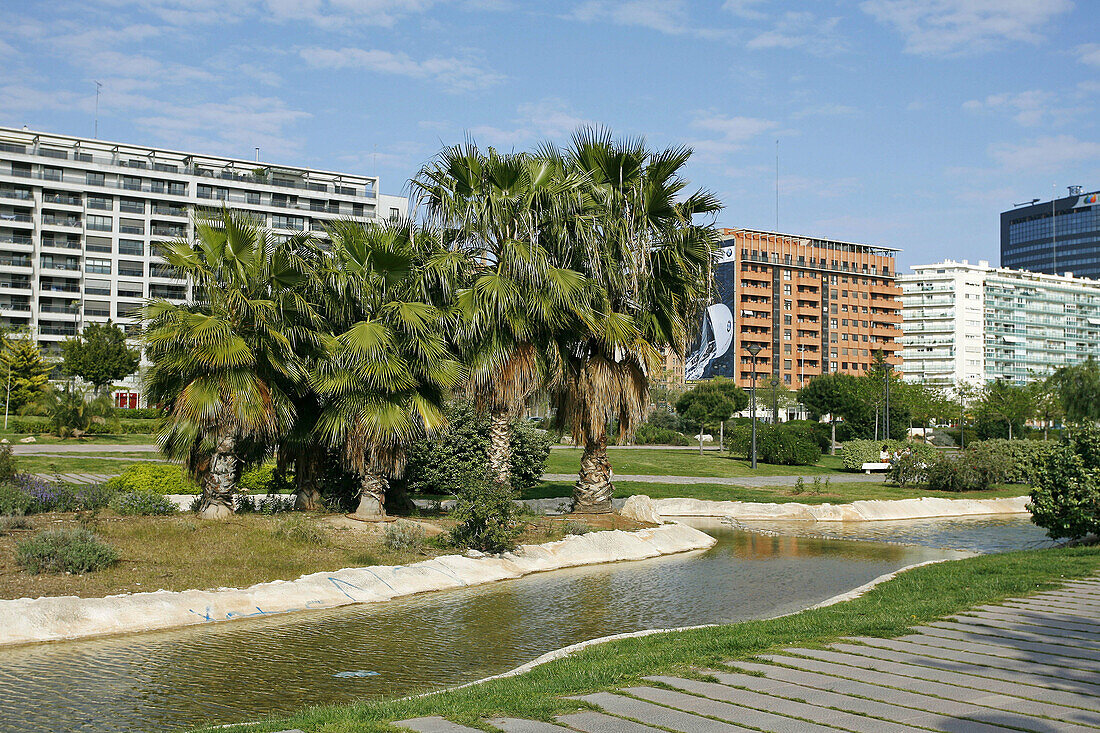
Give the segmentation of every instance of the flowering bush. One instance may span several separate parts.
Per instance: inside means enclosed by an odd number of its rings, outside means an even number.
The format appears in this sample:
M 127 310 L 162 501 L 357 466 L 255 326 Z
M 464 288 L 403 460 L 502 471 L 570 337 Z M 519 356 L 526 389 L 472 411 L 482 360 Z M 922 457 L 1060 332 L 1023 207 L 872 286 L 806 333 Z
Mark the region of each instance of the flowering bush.
M 125 492 L 116 495 L 110 503 L 111 509 L 121 515 L 139 515 L 143 516 L 158 515 L 167 515 L 176 513 L 178 509 L 177 505 L 163 494 L 152 492 Z

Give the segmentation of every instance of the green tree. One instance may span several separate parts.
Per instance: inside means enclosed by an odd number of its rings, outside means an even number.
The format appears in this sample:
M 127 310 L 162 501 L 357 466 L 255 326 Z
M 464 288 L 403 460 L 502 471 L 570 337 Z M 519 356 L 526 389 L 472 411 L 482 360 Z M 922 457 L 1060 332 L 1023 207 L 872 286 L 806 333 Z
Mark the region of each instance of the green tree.
M 168 407 L 169 413 L 158 440 L 167 456 L 183 461 L 202 487 L 200 517 L 223 518 L 232 514 L 234 488 L 244 465 L 271 452 L 280 436 L 287 434 L 295 422 L 294 390 L 309 378 L 301 357 L 317 347 L 320 318 L 299 292 L 309 273 L 297 253 L 306 246 L 307 236 L 301 235 L 280 241 L 243 212 L 225 210 L 195 216 L 195 241 L 178 240 L 159 245 L 161 255 L 195 286 L 195 300 L 181 305 L 158 298 L 143 306 L 144 339 L 150 364 L 146 386 L 151 401 Z
M 1035 411 L 1035 397 L 1033 391 L 1025 386 L 1013 385 L 1004 380 L 996 380 L 987 384 L 981 391 L 977 408 L 979 420 L 1000 421 L 1007 425 L 1008 440 L 1012 439 L 1015 431 L 1019 431 Z
M 584 449 L 573 497 L 575 512 L 609 512 L 612 508 L 611 468 L 607 453 L 607 429 L 615 422 L 622 440 L 630 438 L 648 410 L 649 375 L 660 372 L 669 353 L 683 359 L 697 316 L 713 294 L 712 267 L 719 241 L 713 222 L 695 223 L 697 217 L 713 217 L 722 206 L 709 192 L 684 193 L 688 183 L 682 173 L 693 151 L 684 146 L 651 152 L 641 139 L 614 139 L 608 130 L 585 127 L 574 133 L 570 147 L 563 151 L 544 144 L 540 155 L 551 168 L 561 168 L 568 178 L 583 181 L 582 211 L 550 228 L 560 262 L 583 275 L 592 316 L 574 319 L 569 327 L 557 330 L 556 379 L 552 389 L 560 423 Z
M 68 384 L 61 387 L 50 387 L 41 394 L 36 401 L 52 422 L 55 434 L 62 438 L 74 437 L 81 438 L 94 424 L 105 425 L 118 422 L 110 396 L 106 394 L 91 395 L 91 400 L 84 389 L 75 385 Z
M 1071 422 L 1100 421 L 1100 364 L 1091 355 L 1085 362 L 1070 366 L 1061 367 L 1055 371 L 1049 380 L 1057 395 L 1066 419 Z
M 1046 379 L 1038 379 L 1032 382 L 1028 386 L 1031 391 L 1035 407 L 1034 415 L 1042 422 L 1045 440 L 1049 440 L 1049 430 L 1053 423 L 1064 418 L 1064 410 L 1056 384 L 1050 377 Z
M 702 453 L 702 433 L 705 428 L 719 428 L 721 424 L 730 419 L 736 413 L 744 409 L 749 404 L 749 395 L 732 381 L 718 377 L 698 384 L 680 396 L 675 405 L 678 414 L 688 423 L 698 426 L 700 451 Z
M 830 373 L 815 377 L 798 392 L 798 399 L 817 420 L 829 414 L 831 429 L 830 454 L 835 455 L 837 419 L 853 413 L 858 404 L 858 382 L 856 376 L 840 373 Z
M 5 379 L 5 399 L 9 413 L 16 413 L 24 406 L 36 401 L 46 390 L 51 366 L 43 359 L 36 343 L 29 337 L 6 337 L 0 356 L 0 378 Z
M 79 377 L 92 385 L 97 393 L 113 381 L 124 379 L 134 373 L 140 361 L 140 352 L 128 347 L 124 331 L 109 320 L 104 324 L 96 323 L 88 324 L 78 337 L 65 340 L 61 345 L 63 361 L 62 368 L 66 374 Z

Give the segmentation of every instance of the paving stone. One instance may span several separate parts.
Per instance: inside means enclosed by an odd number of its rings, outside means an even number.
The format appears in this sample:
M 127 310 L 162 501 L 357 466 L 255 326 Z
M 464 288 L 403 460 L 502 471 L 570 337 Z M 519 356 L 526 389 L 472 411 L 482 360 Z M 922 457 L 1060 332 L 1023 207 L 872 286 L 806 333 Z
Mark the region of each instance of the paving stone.
M 917 680 L 933 680 L 944 685 L 967 688 L 1022 698 L 1022 705 L 1033 706 L 1040 700 L 1053 705 L 1071 708 L 1084 708 L 1089 718 L 1072 718 L 1078 722 L 1095 719 L 1100 721 L 1100 697 L 1053 689 L 1049 687 L 1033 685 L 1034 678 L 1028 675 L 1019 675 L 1019 680 L 987 677 L 946 669 L 937 669 L 904 663 L 900 661 L 838 652 L 831 650 L 803 650 L 806 656 L 850 667 L 852 672 L 843 676 L 860 677 L 863 671 L 872 670 Z M 954 695 L 944 694 L 955 699 Z M 908 684 L 900 686 L 908 688 Z
M 802 653 L 812 657 L 816 663 L 795 665 L 815 672 L 849 678 L 879 686 L 897 688 L 915 693 L 927 695 L 1029 717 L 1043 716 L 1083 725 L 1100 726 L 1100 713 L 1061 705 L 1044 697 L 1050 692 L 1041 688 L 1016 686 L 1017 691 L 1027 691 L 1033 695 L 1043 695 L 1042 703 L 1034 699 L 1022 699 L 1005 689 L 993 690 L 960 685 L 957 680 L 949 682 L 937 674 L 933 677 L 928 674 L 931 670 L 914 667 L 904 668 L 898 665 L 856 656 L 818 650 L 803 650 Z M 920 676 L 915 678 L 911 675 L 914 671 Z
M 1100 675 L 1100 664 L 1096 660 L 1038 651 L 1034 651 L 1014 645 L 1001 644 L 997 645 L 973 641 L 955 639 L 922 633 L 898 637 L 897 641 L 908 642 L 933 647 L 987 655 L 1005 659 L 1013 659 L 1052 666 L 1081 670 L 1094 670 Z
M 1091 649 L 1084 645 L 1061 644 L 1016 637 L 1008 634 L 984 633 L 971 629 L 964 630 L 936 627 L 919 627 L 920 636 L 929 637 L 939 637 L 1023 651 L 1036 652 L 1053 656 L 1100 662 L 1100 650 Z
M 486 721 L 491 725 L 508 733 L 570 733 L 569 729 L 541 721 L 513 718 L 495 718 Z
M 393 722 L 394 726 L 411 729 L 423 733 L 483 733 L 482 731 L 457 724 L 438 716 L 431 716 Z
M 1100 626 L 1100 615 L 1086 609 L 1064 605 L 1057 605 L 1029 600 L 1025 600 L 1005 602 L 1005 608 L 1017 608 L 1045 614 L 1054 614 L 1072 619 L 1079 623 L 1089 623 Z
M 1016 609 L 1008 609 L 1004 607 L 998 607 L 994 610 L 973 610 L 969 612 L 982 617 L 988 616 L 997 619 L 1009 619 L 1022 624 L 1038 625 L 1046 628 L 1070 631 L 1077 633 L 1093 634 L 1100 633 L 1100 628 L 1094 625 L 1086 623 L 1079 623 L 1069 620 L 1057 619 L 1047 615 L 1026 613 Z
M 658 729 L 643 725 L 639 723 L 596 712 L 587 711 L 578 713 L 563 715 L 556 718 L 559 722 L 573 729 L 587 733 L 664 733 Z
M 1093 596 L 1089 594 L 1077 591 L 1072 591 L 1060 590 L 1042 593 L 1031 596 L 1027 598 L 1035 599 L 1057 603 L 1067 603 L 1073 605 L 1080 605 L 1094 607 L 1100 607 L 1100 596 Z
M 818 693 L 822 697 L 831 694 L 830 702 L 809 699 L 806 695 L 814 691 L 807 688 L 786 684 L 787 695 L 776 690 L 773 695 L 752 690 L 737 689 L 728 685 L 756 679 L 748 675 L 728 675 L 734 681 L 721 684 L 661 676 L 649 678 L 707 698 L 711 701 L 718 701 L 804 719 L 861 733 L 904 733 L 919 729 L 889 721 L 843 711 L 844 697 L 827 693 Z M 731 719 L 718 712 L 708 712 L 700 708 L 696 712 Z M 805 702 L 788 699 L 792 694 Z M 631 694 L 647 697 L 632 689 Z M 673 704 L 680 709 L 692 709 Z
M 1093 680 L 1070 680 L 1063 677 L 1039 676 L 1033 668 L 1019 668 L 1009 669 L 960 661 L 955 659 L 945 659 L 906 652 L 896 649 L 851 645 L 838 643 L 830 646 L 838 651 L 895 661 L 933 669 L 960 672 L 976 676 L 1012 681 L 1090 696 L 1100 699 L 1100 686 Z
M 619 716 L 632 718 L 645 724 L 666 728 L 684 733 L 743 733 L 746 728 L 726 722 L 718 721 L 665 707 L 648 702 L 610 693 L 602 692 L 575 698 L 598 706 L 608 713 Z M 796 728 L 791 727 L 784 729 L 794 732 Z
M 1077 646 L 1087 649 L 1100 649 L 1100 634 L 1092 635 L 1045 627 L 984 618 L 971 618 L 958 621 L 951 620 L 935 622 L 927 626 L 934 628 L 951 629 L 986 635 L 1005 635 L 1031 641 Z

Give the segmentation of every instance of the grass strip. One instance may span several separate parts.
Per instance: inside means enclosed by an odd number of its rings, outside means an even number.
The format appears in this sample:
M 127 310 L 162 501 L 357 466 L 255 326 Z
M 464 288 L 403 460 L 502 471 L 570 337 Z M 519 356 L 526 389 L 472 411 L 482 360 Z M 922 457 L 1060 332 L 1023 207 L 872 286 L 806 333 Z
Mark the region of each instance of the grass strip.
M 855 600 L 776 619 L 747 622 L 605 643 L 541 666 L 521 676 L 490 681 L 475 686 L 424 697 L 359 702 L 351 705 L 315 707 L 287 717 L 250 725 L 216 729 L 228 731 L 275 731 L 298 728 L 311 733 L 344 733 L 387 730 L 391 721 L 437 714 L 458 723 L 485 728 L 484 719 L 495 717 L 522 717 L 551 721 L 554 716 L 588 707 L 564 697 L 642 684 L 644 676 L 658 674 L 690 674 L 693 668 L 719 665 L 726 661 L 748 658 L 794 645 L 824 644 L 846 636 L 894 637 L 905 634 L 911 627 L 953 615 L 978 605 L 990 604 L 1056 587 L 1064 579 L 1088 576 L 1100 571 L 1100 546 L 1035 550 L 982 556 L 916 568 L 880 585 Z
M 639 475 L 723 477 L 794 475 L 843 475 L 843 463 L 838 456 L 823 455 L 815 466 L 790 466 L 759 463 L 755 471 L 747 459 L 709 450 L 702 455 L 692 451 L 653 449 L 618 449 L 608 448 L 608 458 L 617 475 Z M 579 469 L 582 450 L 577 448 L 551 450 L 544 473 L 563 474 L 576 474 Z

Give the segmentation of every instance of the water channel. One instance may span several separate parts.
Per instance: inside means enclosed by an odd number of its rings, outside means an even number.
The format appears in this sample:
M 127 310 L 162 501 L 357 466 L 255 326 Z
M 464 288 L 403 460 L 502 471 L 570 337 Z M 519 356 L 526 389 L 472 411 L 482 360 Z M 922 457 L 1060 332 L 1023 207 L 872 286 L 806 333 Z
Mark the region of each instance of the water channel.
M 761 528 L 782 534 L 746 532 L 704 519 L 692 522 L 719 539 L 711 550 L 650 560 L 563 570 L 484 586 L 429 594 L 377 604 L 126 636 L 0 649 L 0 731 L 172 731 L 210 722 L 236 722 L 313 705 L 438 689 L 505 671 L 551 650 L 590 638 L 634 630 L 753 619 L 796 611 L 858 586 L 882 574 L 920 561 L 1042 545 L 1044 536 L 1023 517 L 981 519 L 851 524 L 770 523 Z

